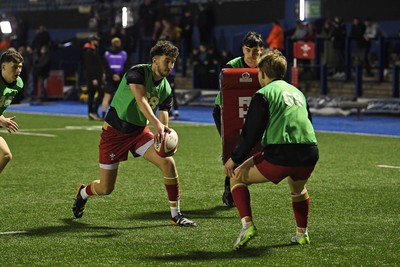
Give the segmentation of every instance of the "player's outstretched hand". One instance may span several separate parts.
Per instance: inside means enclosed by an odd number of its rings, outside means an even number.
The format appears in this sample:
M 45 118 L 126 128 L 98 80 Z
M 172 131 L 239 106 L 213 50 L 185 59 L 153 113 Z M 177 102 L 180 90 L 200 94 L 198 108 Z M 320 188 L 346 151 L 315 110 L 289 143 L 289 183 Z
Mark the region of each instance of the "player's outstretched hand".
M 8 130 L 8 132 L 17 132 L 19 128 L 19 125 L 13 120 L 17 117 L 13 116 L 9 118 L 3 117 L 5 116 L 0 116 L 0 126 Z

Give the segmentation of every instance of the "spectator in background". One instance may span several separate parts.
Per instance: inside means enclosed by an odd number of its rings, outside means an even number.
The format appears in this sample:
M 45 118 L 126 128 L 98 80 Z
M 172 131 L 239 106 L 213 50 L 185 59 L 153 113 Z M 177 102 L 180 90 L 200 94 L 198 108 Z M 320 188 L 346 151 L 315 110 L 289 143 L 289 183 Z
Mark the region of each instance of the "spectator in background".
M 219 59 L 220 63 L 221 66 L 225 66 L 233 57 L 233 55 L 231 51 L 227 49 L 223 49 L 221 52 L 220 61 Z
M 274 20 L 273 22 L 273 26 L 268 36 L 265 41 L 270 49 L 277 49 L 282 52 L 284 52 L 284 32 L 283 28 L 278 20 Z
M 183 47 L 181 47 L 181 52 L 185 53 L 185 55 L 189 55 L 189 54 L 192 50 L 193 36 L 193 32 L 194 22 L 191 11 L 190 10 L 186 8 L 184 11 L 179 23 L 179 26 L 181 30 L 181 35 L 180 37 L 183 42 Z
M 306 24 L 305 24 L 301 21 L 297 21 L 295 30 L 291 37 L 293 41 L 293 42 L 302 41 L 308 41 L 312 40 L 313 36 L 315 39 L 314 33 L 312 30 L 310 33 L 309 29 L 312 29 L 312 25 Z M 311 79 L 312 75 L 312 72 L 310 67 L 312 63 L 310 59 L 297 59 L 297 63 L 299 67 L 299 77 L 304 80 L 306 80 Z
M 203 43 L 207 45 L 212 45 L 214 42 L 213 37 L 214 17 L 214 13 L 212 8 L 211 3 L 204 4 L 200 3 L 198 5 L 198 12 L 197 23 L 199 31 L 200 43 Z
M 107 64 L 105 64 L 106 76 L 106 83 L 104 89 L 104 96 L 102 102 L 102 119 L 104 119 L 107 110 L 110 102 L 114 94 L 117 89 L 121 79 L 124 74 L 128 69 L 130 67 L 127 52 L 122 49 L 122 43 L 120 38 L 114 37 L 111 41 L 111 45 L 105 53 L 105 59 Z
M 128 56 L 128 59 L 130 59 L 130 61 L 133 61 L 132 55 L 133 55 L 136 49 L 137 37 L 137 35 L 136 30 L 134 26 L 130 26 L 130 27 L 120 29 L 120 36 L 122 43 L 122 49 L 126 51 Z M 117 37 L 119 36 L 114 36 Z
M 161 35 L 163 28 L 162 21 L 160 20 L 156 20 L 154 26 L 152 36 L 152 42 L 155 44 L 159 39 Z
M 366 74 L 369 78 L 374 76 L 371 70 L 370 56 L 372 41 L 377 38 L 380 32 L 380 30 L 378 24 L 373 21 L 370 17 L 367 17 L 364 22 L 366 27 L 365 29 L 364 36 L 365 43 L 363 57 L 363 62 L 366 70 Z
M 308 34 L 307 26 L 302 23 L 304 22 L 298 21 L 297 20 L 295 30 L 293 34 L 291 35 L 291 39 L 295 41 L 303 41 L 307 39 L 307 32 Z
M 365 49 L 366 42 L 364 38 L 365 29 L 366 27 L 363 21 L 358 17 L 354 17 L 352 21 L 349 37 L 350 35 L 351 41 L 355 43 L 356 44 L 351 47 L 355 50 L 352 50 L 353 58 L 356 62 L 355 61 L 355 65 L 358 65 L 362 63 L 363 59 L 363 53 Z
M 197 76 L 200 77 L 198 81 L 198 87 L 201 88 L 205 88 L 209 87 L 209 81 L 203 77 L 207 77 L 208 73 L 208 66 L 207 68 L 208 62 L 208 48 L 206 44 L 202 43 L 201 43 L 198 48 L 193 48 L 191 59 L 192 57 L 192 64 L 193 66 L 196 70 Z
M 109 39 L 107 45 L 107 49 L 108 49 L 112 39 L 115 38 L 119 38 L 121 42 L 121 48 L 124 49 L 124 47 L 126 40 L 126 34 L 121 26 L 115 26 L 115 25 L 110 27 L 109 35 Z M 102 39 L 101 41 L 103 41 Z
M 207 64 L 215 67 L 216 66 L 220 64 L 220 54 L 218 49 L 212 45 L 210 45 L 207 50 L 207 55 L 206 60 Z
M 206 59 L 204 63 L 206 64 L 206 76 L 202 76 L 202 79 L 208 80 L 207 84 L 207 88 L 212 89 L 218 89 L 219 87 L 219 81 L 218 77 L 220 69 L 220 53 L 218 49 L 213 45 L 210 45 L 207 49 L 207 55 Z
M 36 87 L 37 88 L 36 93 L 37 91 L 39 97 L 39 101 L 46 101 L 47 99 L 47 87 L 45 83 L 49 75 L 51 67 L 51 57 L 49 49 L 47 46 L 43 45 L 38 52 L 34 54 L 33 72 L 34 82 L 34 87 Z
M 315 27 L 315 23 L 313 22 L 309 22 L 305 24 L 306 30 L 307 31 L 305 39 L 307 41 L 314 41 L 316 36 Z
M 358 17 L 354 17 L 352 21 L 351 29 L 350 32 L 350 36 L 356 43 L 356 47 L 358 50 L 359 51 L 363 51 L 364 49 L 365 44 L 364 35 L 366 26 L 365 25 L 363 21 Z
M 4 39 L 0 39 L 0 52 L 3 52 L 9 49 L 11 46 L 10 38 L 7 36 L 7 37 L 2 38 Z
M 208 48 L 206 44 L 202 43 L 201 42 L 198 49 L 194 50 L 194 54 L 193 63 L 194 65 L 201 64 L 199 65 L 204 65 L 208 64 L 207 57 L 208 59 Z
M 97 51 L 100 39 L 97 35 L 92 35 L 87 43 L 84 44 L 83 53 L 83 66 L 86 79 L 88 96 L 88 116 L 90 120 L 101 120 L 98 114 L 98 109 L 101 104 L 103 99 L 104 93 L 102 86 L 105 79 L 105 73 L 103 65 L 104 62 Z M 95 96 L 97 92 L 97 98 Z
M 39 26 L 33 39 L 32 42 L 31 46 L 33 51 L 36 52 L 37 52 L 44 46 L 50 47 L 51 42 L 51 38 L 50 35 L 45 26 L 41 25 L 42 26 Z
M 338 78 L 342 78 L 345 76 L 344 69 L 344 62 L 345 46 L 345 42 L 347 34 L 346 26 L 343 23 L 342 19 L 336 16 L 334 18 L 332 36 L 334 52 L 335 52 L 335 57 L 336 61 L 335 68 L 335 73 L 333 77 Z
M 331 19 L 327 18 L 324 23 L 323 27 L 320 33 L 315 36 L 323 41 L 323 53 L 321 61 L 322 65 L 324 65 L 328 66 L 328 67 L 334 66 L 335 62 L 335 53 L 333 45 L 332 36 L 333 28 Z M 332 70 L 329 68 L 328 71 L 329 76 L 334 74 Z
M 150 38 L 152 36 L 154 28 L 155 23 L 158 18 L 158 13 L 155 5 L 152 0 L 144 0 L 142 4 L 140 5 L 139 10 L 139 23 L 141 26 L 142 32 L 142 36 Z
M 375 21 L 368 17 L 365 20 L 365 24 L 366 28 L 365 29 L 364 37 L 366 44 L 364 52 L 364 59 L 366 71 L 366 76 L 370 77 L 374 76 L 371 70 L 371 51 L 372 41 L 376 40 L 380 37 L 386 37 L 386 35 Z M 389 49 L 389 42 L 384 40 L 383 41 L 383 46 L 382 50 L 383 52 L 382 65 L 385 77 L 388 73 L 389 55 L 388 51 Z
M 177 33 L 175 27 L 172 22 L 169 21 L 165 19 L 164 18 L 161 22 L 161 32 L 159 37 L 158 40 L 166 40 L 171 42 L 175 45 L 177 45 L 178 39 Z

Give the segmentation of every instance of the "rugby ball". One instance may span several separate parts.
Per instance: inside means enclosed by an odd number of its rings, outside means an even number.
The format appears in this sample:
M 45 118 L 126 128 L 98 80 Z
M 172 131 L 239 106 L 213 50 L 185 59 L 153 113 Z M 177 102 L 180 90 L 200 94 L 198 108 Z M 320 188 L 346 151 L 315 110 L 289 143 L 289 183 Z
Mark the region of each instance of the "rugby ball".
M 161 140 L 161 142 L 158 142 L 156 137 L 155 136 L 154 143 L 154 147 L 157 153 L 160 157 L 168 157 L 174 155 L 177 150 L 178 144 L 178 136 L 175 130 L 174 130 L 170 128 L 166 128 L 162 135 Z

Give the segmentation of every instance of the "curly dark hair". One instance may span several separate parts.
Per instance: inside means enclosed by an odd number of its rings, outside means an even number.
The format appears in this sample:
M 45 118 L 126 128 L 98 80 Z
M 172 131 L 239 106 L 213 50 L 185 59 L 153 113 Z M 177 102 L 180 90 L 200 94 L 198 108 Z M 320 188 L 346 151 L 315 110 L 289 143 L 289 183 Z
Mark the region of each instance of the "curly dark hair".
M 150 57 L 152 58 L 155 56 L 162 56 L 164 55 L 169 56 L 175 58 L 177 58 L 179 54 L 179 49 L 169 41 L 164 40 L 160 40 L 162 41 L 159 41 L 151 48 L 150 53 Z

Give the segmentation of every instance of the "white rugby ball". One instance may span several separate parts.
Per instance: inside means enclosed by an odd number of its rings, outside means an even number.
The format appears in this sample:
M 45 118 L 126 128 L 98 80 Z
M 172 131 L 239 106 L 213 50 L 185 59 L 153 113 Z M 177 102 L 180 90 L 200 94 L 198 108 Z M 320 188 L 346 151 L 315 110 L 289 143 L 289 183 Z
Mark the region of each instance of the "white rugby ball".
M 168 130 L 164 131 L 161 140 L 161 142 L 157 142 L 157 138 L 155 136 L 154 143 L 154 147 L 158 155 L 162 157 L 168 157 L 174 155 L 177 150 L 178 144 L 178 136 L 176 132 L 176 131 L 171 128 L 168 128 Z

